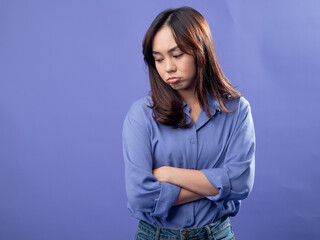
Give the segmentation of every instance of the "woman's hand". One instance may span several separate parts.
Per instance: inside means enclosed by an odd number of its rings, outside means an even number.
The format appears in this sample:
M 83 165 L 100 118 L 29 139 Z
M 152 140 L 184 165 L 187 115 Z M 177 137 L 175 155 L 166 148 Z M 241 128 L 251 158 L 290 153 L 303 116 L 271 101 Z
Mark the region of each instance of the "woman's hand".
M 158 181 L 163 182 L 169 182 L 170 177 L 170 173 L 172 169 L 172 167 L 168 166 L 164 166 L 153 170 L 153 174 L 157 179 Z

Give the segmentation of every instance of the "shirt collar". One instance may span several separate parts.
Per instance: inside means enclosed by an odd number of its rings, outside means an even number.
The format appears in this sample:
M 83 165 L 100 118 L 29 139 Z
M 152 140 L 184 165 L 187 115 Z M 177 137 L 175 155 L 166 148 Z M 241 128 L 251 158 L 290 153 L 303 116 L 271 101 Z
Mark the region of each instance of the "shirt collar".
M 214 95 L 213 93 L 208 93 L 208 102 L 210 111 L 213 116 L 216 112 L 221 112 L 221 109 L 218 101 Z
M 214 95 L 213 93 L 208 93 L 208 99 L 209 109 L 213 117 L 216 113 L 217 112 L 221 112 L 221 109 L 218 101 Z M 189 115 L 190 107 L 183 99 L 182 102 L 183 100 L 184 112 L 188 115 Z

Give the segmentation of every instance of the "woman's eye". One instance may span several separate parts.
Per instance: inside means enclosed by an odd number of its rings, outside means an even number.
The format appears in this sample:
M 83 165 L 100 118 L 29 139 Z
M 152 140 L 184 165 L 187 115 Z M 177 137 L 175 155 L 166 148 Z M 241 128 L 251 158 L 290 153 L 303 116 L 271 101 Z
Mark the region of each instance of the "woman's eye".
M 173 57 L 175 58 L 179 58 L 184 54 L 182 53 L 178 55 L 174 55 Z
M 163 59 L 155 59 L 155 61 L 160 63 L 161 61 L 162 63 Z

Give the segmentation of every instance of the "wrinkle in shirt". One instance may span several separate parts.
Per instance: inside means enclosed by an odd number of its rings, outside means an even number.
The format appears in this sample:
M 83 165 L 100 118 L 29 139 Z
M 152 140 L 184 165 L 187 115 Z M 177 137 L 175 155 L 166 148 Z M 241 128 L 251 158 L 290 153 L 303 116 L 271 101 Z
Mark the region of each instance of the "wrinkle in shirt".
M 240 206 L 240 201 L 248 196 L 253 186 L 254 170 L 255 135 L 250 106 L 247 100 L 243 97 L 227 100 L 226 104 L 234 112 L 228 113 L 221 111 L 218 101 L 212 94 L 208 98 L 210 112 L 214 116 L 210 119 L 202 109 L 196 122 L 188 129 L 175 128 L 156 122 L 152 116 L 152 109 L 146 106 L 152 103 L 151 97 L 147 96 L 136 101 L 131 107 L 124 122 L 123 135 L 123 148 L 126 171 L 126 185 L 128 201 L 128 207 L 134 217 L 160 227 L 176 228 L 199 227 L 209 224 L 225 215 L 234 215 L 238 213 Z M 180 187 L 169 183 L 164 184 L 157 181 L 152 174 L 152 170 L 162 166 L 169 166 L 181 168 L 201 170 L 215 187 L 219 189 L 219 194 L 215 196 L 206 196 L 202 199 L 177 206 L 172 206 L 180 192 Z M 190 106 L 185 103 L 184 111 L 190 121 Z M 144 168 L 145 164 L 153 167 L 148 169 Z M 143 187 L 144 183 L 147 187 Z

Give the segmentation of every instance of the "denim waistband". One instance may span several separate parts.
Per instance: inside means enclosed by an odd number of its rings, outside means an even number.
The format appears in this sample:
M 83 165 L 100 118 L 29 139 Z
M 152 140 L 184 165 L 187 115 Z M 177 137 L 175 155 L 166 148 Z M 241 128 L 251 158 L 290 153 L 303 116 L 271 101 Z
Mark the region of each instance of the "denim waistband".
M 193 228 L 175 229 L 159 227 L 154 226 L 146 222 L 141 220 L 138 227 L 140 230 L 154 239 L 199 239 L 207 237 L 209 239 L 216 239 L 211 237 L 222 231 L 230 225 L 229 216 L 227 215 L 212 223 L 198 228 Z

